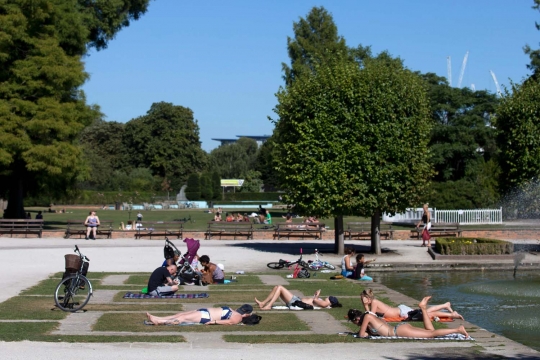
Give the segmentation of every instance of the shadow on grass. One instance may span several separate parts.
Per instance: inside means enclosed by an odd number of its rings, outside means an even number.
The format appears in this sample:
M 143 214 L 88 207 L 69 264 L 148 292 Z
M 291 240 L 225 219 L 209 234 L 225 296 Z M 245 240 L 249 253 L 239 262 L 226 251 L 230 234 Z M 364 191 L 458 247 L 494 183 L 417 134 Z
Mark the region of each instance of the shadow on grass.
M 322 243 L 315 241 L 316 242 L 311 242 L 304 240 L 300 242 L 296 242 L 292 241 L 282 242 L 278 243 L 275 241 L 251 243 L 253 242 L 241 242 L 232 244 L 229 246 L 237 247 L 241 247 L 264 252 L 281 253 L 292 255 L 299 255 L 301 248 L 305 256 L 314 254 L 316 248 L 321 254 L 334 254 L 334 244 Z M 370 253 L 371 247 L 369 241 L 365 241 L 365 244 L 346 244 L 346 247 L 351 247 L 355 249 L 356 253 Z M 380 251 L 384 253 L 392 253 L 396 251 L 389 248 L 384 248 Z

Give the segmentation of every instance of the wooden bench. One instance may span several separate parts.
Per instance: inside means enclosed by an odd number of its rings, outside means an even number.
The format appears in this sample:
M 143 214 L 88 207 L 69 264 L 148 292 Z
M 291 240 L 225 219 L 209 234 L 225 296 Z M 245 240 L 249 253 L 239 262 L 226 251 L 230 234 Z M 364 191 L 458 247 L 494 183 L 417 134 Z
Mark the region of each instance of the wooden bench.
M 208 224 L 208 228 L 205 234 L 205 239 L 212 239 L 212 236 L 219 236 L 220 240 L 224 236 L 233 236 L 234 240 L 238 236 L 244 237 L 244 235 L 248 239 L 253 239 L 253 226 L 251 222 L 236 222 L 214 221 L 210 221 Z
M 25 239 L 28 234 L 37 234 L 40 239 L 42 237 L 43 219 L 0 219 L 0 234 L 10 234 L 11 238 L 15 234 L 25 234 Z
M 84 223 L 84 221 L 76 220 L 67 220 L 67 226 L 65 234 L 65 238 L 68 239 L 73 235 L 77 235 L 81 238 L 87 234 L 87 227 Z M 96 236 L 106 236 L 109 240 L 112 236 L 113 226 L 113 220 L 100 220 L 100 224 L 97 228 L 96 232 Z
M 371 222 L 347 222 L 347 228 L 344 232 L 344 236 L 350 240 L 355 239 L 371 239 Z M 381 222 L 379 229 L 380 237 L 392 240 L 394 231 L 390 223 Z
M 178 239 L 183 236 L 183 227 L 184 221 L 159 221 L 155 222 L 144 222 L 141 227 L 136 227 L 135 239 L 140 238 L 148 236 L 151 240 L 152 236 L 160 236 L 165 237 L 174 236 Z
M 283 237 L 289 239 L 292 237 L 298 237 L 302 239 L 307 238 L 322 239 L 322 234 L 325 230 L 325 225 L 321 223 L 313 224 L 303 224 L 283 223 L 275 224 L 276 228 L 273 237 L 275 239 L 280 239 Z
M 450 236 L 461 237 L 462 231 L 459 226 L 459 223 L 433 223 L 429 231 L 431 237 L 442 236 Z M 415 228 L 411 230 L 411 238 L 420 238 L 423 230 L 423 226 L 418 227 L 420 228 Z

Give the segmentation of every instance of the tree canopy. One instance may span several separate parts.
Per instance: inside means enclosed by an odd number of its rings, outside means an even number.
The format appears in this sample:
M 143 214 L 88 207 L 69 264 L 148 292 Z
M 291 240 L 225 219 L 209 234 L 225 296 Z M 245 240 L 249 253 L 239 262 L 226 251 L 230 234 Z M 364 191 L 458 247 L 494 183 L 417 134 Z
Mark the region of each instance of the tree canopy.
M 125 125 L 124 144 L 129 150 L 133 167 L 147 167 L 152 170 L 153 174 L 169 179 L 172 188 L 178 191 L 185 182 L 189 174 L 201 172 L 207 166 L 207 154 L 202 150 L 199 135 L 199 127 L 191 109 L 165 102 L 153 103 L 147 114 L 130 121 Z
M 427 160 L 429 156 L 428 145 L 431 123 L 429 115 L 429 106 L 423 82 L 418 76 L 394 62 L 365 61 L 363 69 L 356 62 L 338 60 L 317 67 L 315 72 L 305 74 L 289 86 L 280 89 L 277 94 L 278 102 L 275 111 L 279 117 L 276 121 L 274 159 L 280 182 L 286 193 L 285 198 L 298 212 L 323 217 L 350 215 L 374 216 L 382 211 L 391 213 L 402 211 L 412 203 L 418 202 L 431 178 L 431 169 Z
M 81 58 L 91 47 L 104 48 L 115 33 L 145 12 L 148 0 L 101 0 L 97 1 L 79 0 L 9 0 L 0 3 L 0 181 L 5 185 L 0 191 L 2 196 L 8 195 L 9 203 L 3 217 L 10 218 L 24 217 L 23 198 L 26 193 L 58 193 L 70 188 L 80 176 L 84 176 L 84 168 L 81 158 L 81 152 L 75 141 L 81 130 L 100 116 L 97 107 L 87 106 L 84 94 L 80 88 L 87 78 Z
M 227 178 L 231 179 L 238 178 L 243 178 L 248 172 L 254 168 L 257 157 L 258 149 L 257 141 L 245 137 L 241 137 L 236 143 L 222 145 L 210 152 L 210 168 L 214 171 L 218 173 L 221 178 Z
M 537 77 L 540 72 L 540 49 L 532 49 L 529 45 L 525 45 L 524 50 L 525 54 L 529 55 L 530 62 L 527 66 L 527 68 L 533 71 L 533 77 Z M 540 0 L 533 0 L 535 4 L 531 7 L 535 10 L 540 11 Z M 540 24 L 537 21 L 535 24 L 537 30 L 540 30 Z

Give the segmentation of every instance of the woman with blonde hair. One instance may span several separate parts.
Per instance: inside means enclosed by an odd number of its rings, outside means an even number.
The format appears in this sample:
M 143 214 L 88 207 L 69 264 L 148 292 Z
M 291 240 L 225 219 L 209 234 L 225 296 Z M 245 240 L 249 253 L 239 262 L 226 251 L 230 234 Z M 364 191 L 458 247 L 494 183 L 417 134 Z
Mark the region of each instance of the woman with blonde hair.
M 417 230 L 422 223 L 423 223 L 424 226 L 421 234 L 423 242 L 422 246 L 426 247 L 426 239 L 427 241 L 427 246 L 431 248 L 431 241 L 430 243 L 431 237 L 429 231 L 431 227 L 431 216 L 429 210 L 429 204 L 427 203 L 423 205 L 423 214 L 421 219 L 416 226 Z

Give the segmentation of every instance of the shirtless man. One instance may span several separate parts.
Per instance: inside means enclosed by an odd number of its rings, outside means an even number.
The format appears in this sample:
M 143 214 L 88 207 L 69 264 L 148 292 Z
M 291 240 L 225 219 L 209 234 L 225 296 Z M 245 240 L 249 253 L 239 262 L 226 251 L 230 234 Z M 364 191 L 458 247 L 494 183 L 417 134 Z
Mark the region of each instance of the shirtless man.
M 299 300 L 307 304 L 323 308 L 330 307 L 339 307 L 343 306 L 339 302 L 337 298 L 333 296 L 329 296 L 326 300 L 319 297 L 321 291 L 320 289 L 316 291 L 313 297 L 308 297 L 300 298 L 294 295 L 288 290 L 280 285 L 275 286 L 268 296 L 264 301 L 260 301 L 255 297 L 255 302 L 257 303 L 261 310 L 271 310 L 272 306 L 280 297 L 286 304 L 289 307 L 293 306 L 293 303 Z

